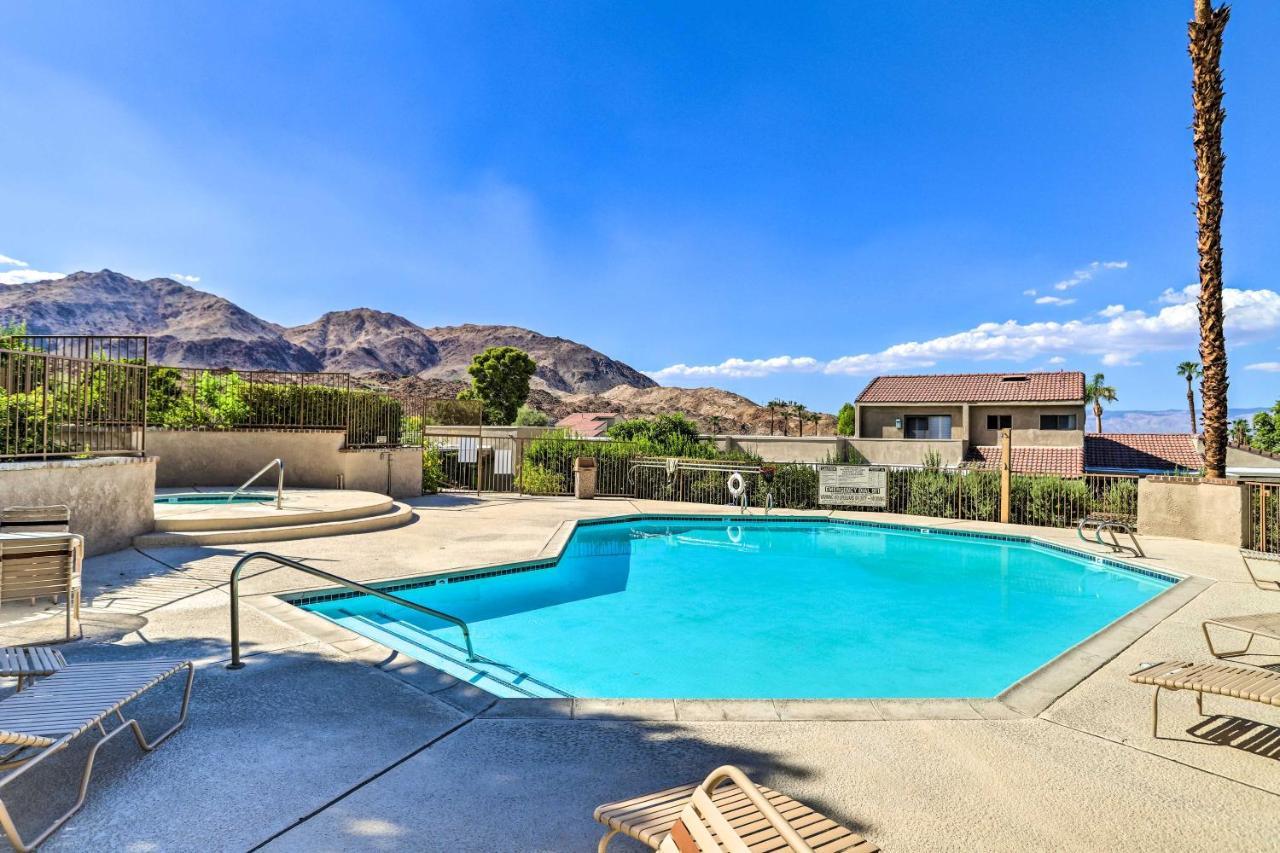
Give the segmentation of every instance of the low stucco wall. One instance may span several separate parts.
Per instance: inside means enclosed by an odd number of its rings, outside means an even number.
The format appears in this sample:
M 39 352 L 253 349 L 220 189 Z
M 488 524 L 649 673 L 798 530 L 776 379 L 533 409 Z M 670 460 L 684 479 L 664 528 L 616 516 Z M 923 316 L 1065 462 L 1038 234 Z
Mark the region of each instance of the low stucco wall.
M 935 452 L 941 457 L 942 465 L 954 467 L 962 461 L 966 452 L 966 442 L 957 440 L 887 439 L 854 438 L 849 440 L 853 449 L 870 464 L 902 466 L 920 466 L 929 452 Z
M 821 462 L 837 459 L 845 442 L 844 438 L 835 436 L 795 437 L 742 435 L 738 436 L 720 436 L 715 440 L 718 446 L 727 451 L 739 450 L 759 456 L 763 461 L 779 463 L 794 462 Z
M 368 490 L 402 498 L 421 495 L 421 451 L 413 447 L 386 451 L 344 451 L 344 431 L 152 431 L 147 433 L 147 454 L 160 457 L 155 481 L 159 487 L 182 488 L 239 485 L 276 457 L 285 461 L 285 487 Z M 275 485 L 270 473 L 259 484 Z M 388 477 L 388 458 L 379 454 L 389 454 L 391 461 Z
M 66 504 L 70 510 L 71 531 L 85 537 L 86 554 L 93 555 L 119 550 L 130 546 L 134 537 L 152 531 L 154 524 L 154 503 L 157 467 L 155 458 L 119 457 L 110 458 L 9 463 L 0 464 L 0 506 Z
M 1248 494 L 1246 486 L 1236 481 L 1199 478 L 1147 477 L 1138 481 L 1138 529 L 1145 535 L 1172 536 L 1240 547 L 1248 543 Z

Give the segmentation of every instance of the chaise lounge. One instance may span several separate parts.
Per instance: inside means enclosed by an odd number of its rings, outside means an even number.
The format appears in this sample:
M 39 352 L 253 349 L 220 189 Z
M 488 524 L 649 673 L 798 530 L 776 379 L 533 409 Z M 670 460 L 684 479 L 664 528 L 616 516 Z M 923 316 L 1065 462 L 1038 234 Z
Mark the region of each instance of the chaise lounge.
M 190 661 L 154 660 L 69 664 L 25 690 L 0 701 L 0 748 L 9 748 L 0 757 L 0 769 L 17 768 L 0 779 L 0 828 L 14 849 L 25 852 L 39 846 L 70 819 L 83 805 L 97 752 L 105 744 L 124 730 L 131 730 L 140 748 L 148 753 L 178 730 L 186 721 L 195 669 Z M 78 796 L 71 808 L 30 841 L 23 839 L 3 798 L 3 789 L 94 727 L 102 735 L 88 751 L 79 785 Z M 178 722 L 149 742 L 136 719 L 126 719 L 122 712 L 123 706 L 185 668 L 187 673 Z M 103 722 L 113 714 L 119 724 L 108 730 Z
M 1161 689 L 1173 691 L 1188 690 L 1195 692 L 1198 712 L 1203 716 L 1203 694 L 1210 693 L 1280 707 L 1280 673 L 1243 666 L 1233 666 L 1221 664 L 1199 664 L 1183 661 L 1163 661 L 1146 665 L 1128 676 L 1133 683 L 1155 686 L 1152 708 L 1152 737 L 1158 737 L 1159 699 Z
M 601 805 L 595 810 L 594 819 L 609 829 L 598 845 L 598 853 L 604 853 L 611 839 L 620 832 L 664 853 L 708 853 L 713 850 L 737 853 L 759 850 L 777 851 L 790 850 L 799 853 L 874 853 L 879 847 L 801 803 L 767 787 L 752 783 L 740 769 L 728 765 L 715 769 L 701 784 L 681 786 L 630 799 Z

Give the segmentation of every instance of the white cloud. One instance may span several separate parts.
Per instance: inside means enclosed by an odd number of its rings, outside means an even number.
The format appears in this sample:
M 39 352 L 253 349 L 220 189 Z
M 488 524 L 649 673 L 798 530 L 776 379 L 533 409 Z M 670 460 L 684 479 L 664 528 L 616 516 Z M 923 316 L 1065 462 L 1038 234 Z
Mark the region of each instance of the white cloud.
M 1038 291 L 1034 288 L 1030 288 L 1023 291 L 1023 296 L 1036 296 Z
M 1170 288 L 1165 289 L 1156 300 L 1159 304 L 1174 305 L 1178 305 L 1185 304 L 1189 302 L 1195 302 L 1198 297 L 1199 284 L 1192 284 L 1178 290 Z
M 0 284 L 7 285 L 18 285 L 63 278 L 67 274 L 27 269 L 19 269 L 0 272 Z
M 23 261 L 1 254 L 0 255 L 0 265 L 9 266 L 25 267 L 29 266 L 27 262 Z
M 1074 271 L 1072 276 L 1053 285 L 1054 290 L 1065 291 L 1091 280 L 1101 271 L 1108 270 L 1127 269 L 1128 261 L 1094 261 L 1085 267 Z
M 1062 356 L 1055 356 L 1048 359 L 1048 363 L 1052 365 L 1060 365 L 1066 363 L 1066 358 Z
M 179 281 L 190 283 L 197 283 L 201 280 L 199 276 L 187 275 L 176 273 L 171 273 L 169 278 Z
M 1126 313 L 1126 307 L 1122 304 L 1113 304 L 1105 307 L 1097 312 L 1099 316 L 1110 318 L 1120 316 Z
M 1247 370 L 1261 371 L 1265 372 L 1280 373 L 1280 362 L 1273 361 L 1269 362 L 1252 363 L 1246 366 Z
M 778 373 L 797 373 L 816 372 L 823 367 L 816 359 L 809 357 L 793 357 L 784 355 L 765 359 L 756 359 L 746 360 L 738 358 L 732 358 L 715 365 L 695 366 L 676 364 L 647 374 L 659 382 L 675 378 L 757 378 Z
M 771 359 L 729 359 L 718 365 L 699 366 L 677 365 L 649 374 L 658 380 L 693 377 L 704 379 L 757 377 L 783 372 L 820 370 L 826 374 L 863 375 L 932 367 L 945 360 L 1000 360 L 1022 362 L 1037 358 L 1092 356 L 1109 365 L 1135 364 L 1143 353 L 1188 348 L 1197 342 L 1199 325 L 1195 296 L 1198 286 L 1185 287 L 1177 304 L 1170 304 L 1153 314 L 1140 310 L 1125 310 L 1108 317 L 1026 323 L 1014 320 L 982 323 L 967 330 L 926 340 L 900 343 L 875 352 L 847 355 L 823 363 L 815 358 L 783 356 Z M 1280 333 L 1280 294 L 1272 290 L 1244 290 L 1229 288 L 1223 290 L 1227 330 L 1231 343 L 1245 343 Z
M 1036 298 L 1034 304 L 1043 305 L 1067 306 L 1075 303 L 1077 300 L 1073 298 L 1065 298 L 1047 295 Z

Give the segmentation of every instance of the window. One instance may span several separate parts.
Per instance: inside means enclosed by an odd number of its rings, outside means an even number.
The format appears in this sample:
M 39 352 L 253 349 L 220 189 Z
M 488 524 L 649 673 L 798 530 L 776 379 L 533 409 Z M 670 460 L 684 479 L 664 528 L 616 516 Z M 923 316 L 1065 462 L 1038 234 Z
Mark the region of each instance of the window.
M 1012 424 L 1012 416 L 1007 414 L 1001 415 L 992 414 L 987 416 L 987 430 L 996 430 L 1006 428 L 1011 428 Z
M 1077 414 L 1067 414 L 1065 415 L 1040 415 L 1040 430 L 1077 430 Z
M 929 415 L 927 416 L 909 416 L 904 419 L 904 437 L 910 439 L 951 439 L 951 415 Z

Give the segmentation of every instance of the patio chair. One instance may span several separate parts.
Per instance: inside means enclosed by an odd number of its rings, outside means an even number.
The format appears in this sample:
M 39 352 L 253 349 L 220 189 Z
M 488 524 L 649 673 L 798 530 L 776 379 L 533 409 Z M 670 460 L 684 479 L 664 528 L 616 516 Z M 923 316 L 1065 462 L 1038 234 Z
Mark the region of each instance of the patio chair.
M 842 851 L 873 853 L 880 848 L 832 820 L 781 793 L 751 782 L 738 768 L 726 765 L 716 769 L 700 784 L 680 786 L 643 796 L 602 805 L 595 810 L 594 819 L 609 829 L 598 844 L 598 853 L 604 853 L 611 839 L 619 832 L 663 853 L 701 853 L 708 850 L 741 853 L 754 850 L 793 851 L 800 853 L 835 853 Z
M 0 510 L 0 531 L 9 532 L 46 532 L 65 533 L 69 532 L 70 513 L 66 505 L 54 505 L 52 506 L 12 506 Z
M 0 758 L 0 769 L 17 768 L 0 779 L 0 827 L 11 845 L 18 851 L 30 851 L 44 842 L 80 809 L 85 800 L 97 750 L 118 734 L 129 729 L 142 750 L 150 753 L 186 722 L 195 669 L 190 661 L 154 660 L 71 664 L 25 690 L 0 701 L 0 748 L 10 748 Z M 29 841 L 22 839 L 3 796 L 3 789 L 94 727 L 102 735 L 89 749 L 79 783 L 77 798 L 69 810 Z M 187 672 L 178 722 L 149 742 L 136 719 L 126 719 L 122 712 L 123 706 L 185 668 Z M 108 731 L 103 722 L 113 715 L 120 722 Z
M 55 536 L 0 540 L 0 608 L 5 602 L 28 601 L 33 604 L 37 598 L 48 597 L 56 604 L 63 595 L 67 600 L 65 639 L 72 640 L 72 617 L 79 618 L 83 549 L 82 540 L 77 536 L 69 534 L 65 536 Z
M 1280 554 L 1244 549 L 1240 549 L 1240 555 L 1246 569 L 1254 585 L 1258 588 L 1265 591 L 1280 591 L 1280 565 L 1275 566 L 1277 573 L 1277 578 L 1260 578 L 1251 565 L 1251 561 L 1265 561 L 1280 564 L 1280 558 Z
M 1203 716 L 1203 694 L 1210 693 L 1280 707 L 1280 673 L 1248 667 L 1213 664 L 1198 664 L 1182 661 L 1164 661 L 1145 665 L 1128 676 L 1132 682 L 1156 687 L 1152 705 L 1152 737 L 1158 737 L 1159 698 L 1162 688 L 1173 691 L 1188 690 L 1196 693 L 1197 710 Z
M 1255 638 L 1260 637 L 1280 642 L 1280 613 L 1267 613 L 1205 620 L 1201 625 L 1209 650 L 1216 658 L 1227 659 L 1248 654 Z M 1210 631 L 1210 626 L 1228 629 L 1233 632 L 1247 635 L 1248 639 L 1243 648 L 1235 651 L 1221 651 L 1215 648 Z
M 30 681 L 36 678 L 51 675 L 65 667 L 67 663 L 60 652 L 47 646 L 31 646 L 29 647 L 0 647 L 0 677 L 12 677 L 17 679 L 17 690 L 22 691 L 25 681 Z

